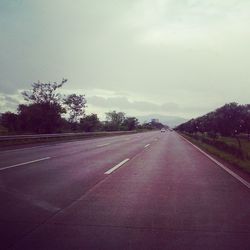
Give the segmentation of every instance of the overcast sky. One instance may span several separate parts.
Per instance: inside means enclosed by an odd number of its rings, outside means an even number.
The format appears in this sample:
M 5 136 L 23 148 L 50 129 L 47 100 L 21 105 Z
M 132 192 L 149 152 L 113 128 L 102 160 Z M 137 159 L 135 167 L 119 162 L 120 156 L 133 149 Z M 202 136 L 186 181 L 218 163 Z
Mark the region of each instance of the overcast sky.
M 64 87 L 64 93 L 85 93 L 88 103 L 87 113 L 96 112 L 101 116 L 106 112 L 114 109 L 123 111 L 130 115 L 140 115 L 154 113 L 165 115 L 174 115 L 186 118 L 196 117 L 228 102 L 250 103 L 250 0 L 118 0 L 0 0 L 0 112 L 14 110 L 20 99 L 19 92 L 24 89 L 29 89 L 32 82 L 39 81 L 60 81 L 63 77 L 69 80 Z

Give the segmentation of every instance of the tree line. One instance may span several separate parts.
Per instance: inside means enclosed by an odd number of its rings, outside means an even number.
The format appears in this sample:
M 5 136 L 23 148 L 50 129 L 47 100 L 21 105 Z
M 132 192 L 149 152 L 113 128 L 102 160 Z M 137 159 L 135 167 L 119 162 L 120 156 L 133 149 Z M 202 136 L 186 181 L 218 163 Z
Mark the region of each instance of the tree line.
M 250 139 L 250 104 L 242 105 L 235 102 L 225 104 L 225 105 L 219 108 L 214 111 L 202 116 L 195 119 L 192 119 L 187 122 L 180 125 L 176 127 L 176 130 L 193 134 L 196 133 L 205 133 L 209 136 L 214 138 L 220 135 L 223 136 L 235 137 L 241 147 L 240 142 L 239 135 L 243 133 L 248 135 L 248 139 Z
M 106 121 L 101 121 L 96 114 L 85 115 L 87 101 L 84 95 L 71 94 L 69 95 L 62 95 L 57 91 L 66 84 L 67 79 L 63 79 L 60 83 L 55 82 L 51 83 L 44 83 L 39 81 L 32 84 L 32 89 L 22 92 L 22 95 L 27 104 L 19 104 L 16 113 L 8 112 L 1 114 L 0 119 L 0 125 L 10 133 L 47 133 L 74 132 L 79 132 L 83 131 L 87 132 L 102 131 L 129 131 L 139 129 L 145 129 L 150 130 L 163 128 L 163 124 L 155 122 L 140 124 L 136 117 L 127 117 L 124 112 L 111 111 L 106 113 Z

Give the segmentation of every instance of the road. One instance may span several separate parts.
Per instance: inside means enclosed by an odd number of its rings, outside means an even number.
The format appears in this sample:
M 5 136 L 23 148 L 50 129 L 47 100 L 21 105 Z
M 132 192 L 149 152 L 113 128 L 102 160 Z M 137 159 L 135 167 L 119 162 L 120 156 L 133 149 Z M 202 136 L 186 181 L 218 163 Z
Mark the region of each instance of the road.
M 152 132 L 54 144 L 0 152 L 0 221 L 1 249 L 143 249 L 249 249 L 250 243 L 250 189 L 236 178 L 223 169 L 174 132 L 161 133 L 157 131 Z

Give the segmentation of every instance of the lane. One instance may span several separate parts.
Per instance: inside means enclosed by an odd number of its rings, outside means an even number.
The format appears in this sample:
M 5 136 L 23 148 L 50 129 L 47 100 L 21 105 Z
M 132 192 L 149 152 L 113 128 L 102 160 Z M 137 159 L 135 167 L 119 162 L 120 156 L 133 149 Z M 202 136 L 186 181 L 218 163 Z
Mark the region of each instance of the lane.
M 128 141 L 133 141 L 136 143 L 138 141 L 151 139 L 149 138 L 154 137 L 154 133 L 142 133 L 138 134 L 126 135 L 92 139 L 93 140 L 85 140 L 53 144 L 45 146 L 37 147 L 32 147 L 24 149 L 14 150 L 0 151 L 0 169 L 10 165 L 14 165 L 42 158 L 49 157 L 55 157 L 68 155 L 80 153 L 89 151 L 94 150 L 101 145 L 103 146 L 107 146 L 111 144 L 116 144 L 122 143 Z
M 77 146 L 73 143 L 60 145 L 56 152 L 52 146 L 36 153 L 32 148 L 31 152 L 21 151 L 15 152 L 20 158 L 25 157 L 40 157 L 48 154 L 49 150 L 55 156 L 45 161 L 37 161 L 32 164 L 22 165 L 0 171 L 0 195 L 1 199 L 0 214 L 0 232 L 5 240 L 3 246 L 7 246 L 19 239 L 23 237 L 23 235 L 39 226 L 65 207 L 73 203 L 93 186 L 102 180 L 106 177 L 104 173 L 124 159 L 133 157 L 144 149 L 144 145 L 159 137 L 159 132 L 146 133 L 127 138 L 106 138 L 114 142 L 102 147 L 98 147 L 100 140 L 96 140 L 90 145 L 96 145 L 92 149 L 88 143 L 77 142 Z M 72 150 L 67 147 L 75 146 Z M 106 142 L 101 139 L 101 143 Z M 13 159 L 17 155 L 12 155 Z
M 249 189 L 210 160 L 174 133 L 161 137 L 157 143 L 151 145 L 93 187 L 72 204 L 54 216 L 43 225 L 39 227 L 15 245 L 15 249 L 195 249 L 249 249 L 250 241 L 250 196 Z
M 44 199 L 54 195 L 53 190 L 57 193 L 58 191 L 66 189 L 64 195 L 68 193 L 67 186 L 77 186 L 76 182 L 89 183 L 92 179 L 98 179 L 108 169 L 125 158 L 130 158 L 141 151 L 144 144 L 145 144 L 144 140 L 131 141 L 133 142 L 122 141 L 118 144 L 114 144 L 103 148 L 95 148 L 95 150 L 89 151 L 74 152 L 69 155 L 65 154 L 65 152 L 60 156 L 54 157 L 48 161 L 31 165 L 21 166 L 15 169 L 9 169 L 1 173 L 2 186 L 17 189 L 20 191 L 28 192 L 35 196 L 39 196 L 44 193 Z M 147 134 L 146 141 L 156 134 L 152 134 Z M 36 187 L 39 187 L 39 191 L 38 195 L 36 193 Z

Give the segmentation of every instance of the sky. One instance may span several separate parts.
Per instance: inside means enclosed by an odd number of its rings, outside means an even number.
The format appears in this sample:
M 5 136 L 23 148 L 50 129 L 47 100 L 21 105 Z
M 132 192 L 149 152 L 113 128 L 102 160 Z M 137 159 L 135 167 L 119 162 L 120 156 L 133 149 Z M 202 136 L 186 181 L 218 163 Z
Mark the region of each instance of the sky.
M 102 118 L 106 112 L 113 110 L 122 111 L 131 116 L 154 114 L 182 117 L 188 119 L 202 115 L 228 102 L 249 103 L 250 89 L 250 0 L 244 0 L 104 0 L 0 0 L 0 112 L 13 111 L 22 100 L 20 92 L 31 87 L 32 82 L 59 82 L 64 78 L 69 79 L 62 92 L 66 94 L 70 93 L 85 94 L 88 106 L 86 113 L 96 113 Z

